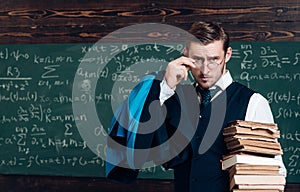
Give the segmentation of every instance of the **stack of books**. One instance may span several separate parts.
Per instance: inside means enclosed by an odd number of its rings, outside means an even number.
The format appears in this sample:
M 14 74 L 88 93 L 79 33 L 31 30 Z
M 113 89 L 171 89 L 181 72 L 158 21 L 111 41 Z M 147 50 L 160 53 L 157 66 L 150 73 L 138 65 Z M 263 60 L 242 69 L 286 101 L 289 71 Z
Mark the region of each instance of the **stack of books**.
M 269 123 L 264 123 L 244 121 L 236 120 L 238 121 L 231 122 L 224 130 L 224 139 L 229 153 L 223 156 L 223 169 L 227 169 L 229 171 L 230 179 L 230 190 L 234 192 L 278 192 L 284 190 L 285 181 L 285 177 L 279 173 L 279 168 L 282 164 L 282 161 L 274 158 L 277 155 L 282 155 L 282 150 L 280 144 L 277 140 L 280 136 L 277 124 Z

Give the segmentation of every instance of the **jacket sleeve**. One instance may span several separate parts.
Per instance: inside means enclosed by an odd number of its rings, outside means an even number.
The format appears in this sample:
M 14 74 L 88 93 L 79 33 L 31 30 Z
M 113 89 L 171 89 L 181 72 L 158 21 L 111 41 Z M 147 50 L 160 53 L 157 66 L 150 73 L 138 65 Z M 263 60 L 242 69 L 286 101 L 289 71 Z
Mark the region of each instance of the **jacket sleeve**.
M 126 101 L 124 101 L 115 114 L 111 124 L 106 153 L 107 160 L 106 167 L 106 174 L 108 178 L 123 182 L 129 182 L 134 180 L 138 175 L 139 169 L 147 162 L 154 162 L 155 165 L 162 165 L 166 168 L 174 168 L 188 159 L 190 154 L 189 146 L 184 149 L 181 143 L 176 140 L 171 141 L 170 137 L 174 134 L 178 127 L 180 119 L 191 115 L 186 115 L 180 111 L 191 111 L 186 109 L 181 109 L 181 105 L 179 101 L 177 93 L 170 98 L 161 106 L 159 99 L 160 89 L 160 84 L 165 73 L 161 72 L 157 74 L 148 75 L 134 88 Z M 185 91 L 178 87 L 179 94 L 184 95 Z M 182 138 L 185 139 L 184 133 L 192 132 L 187 129 L 187 131 L 182 131 Z M 141 153 L 137 153 L 136 149 L 144 149 Z M 185 120 L 184 127 L 192 127 L 186 125 L 189 123 Z
M 151 74 L 145 76 L 141 81 L 131 92 L 128 98 L 124 101 L 121 104 L 116 111 L 111 121 L 109 136 L 107 140 L 106 157 L 106 176 L 111 179 L 127 183 L 132 181 L 137 178 L 139 165 L 136 165 L 134 160 L 137 156 L 134 149 L 139 148 L 150 148 L 153 140 L 153 133 L 145 135 L 143 142 L 142 143 L 138 132 L 140 121 L 144 121 L 148 118 L 148 114 L 145 112 L 146 101 L 151 104 L 151 100 L 155 100 L 156 94 L 159 91 L 153 82 L 157 81 L 157 74 Z

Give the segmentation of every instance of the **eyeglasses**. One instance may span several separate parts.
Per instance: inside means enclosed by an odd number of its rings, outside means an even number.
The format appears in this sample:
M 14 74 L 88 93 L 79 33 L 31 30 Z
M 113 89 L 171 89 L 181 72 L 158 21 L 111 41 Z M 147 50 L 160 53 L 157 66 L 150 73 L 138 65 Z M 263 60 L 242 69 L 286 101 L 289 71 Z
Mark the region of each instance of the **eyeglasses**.
M 210 60 L 212 61 L 208 60 L 208 62 L 206 64 L 206 66 L 210 69 L 215 69 L 217 66 L 222 64 L 225 58 L 223 58 L 220 62 L 214 61 L 216 60 Z M 193 59 L 195 60 L 196 67 L 202 69 L 203 69 L 203 68 L 205 64 L 205 59 L 201 58 L 197 59 Z

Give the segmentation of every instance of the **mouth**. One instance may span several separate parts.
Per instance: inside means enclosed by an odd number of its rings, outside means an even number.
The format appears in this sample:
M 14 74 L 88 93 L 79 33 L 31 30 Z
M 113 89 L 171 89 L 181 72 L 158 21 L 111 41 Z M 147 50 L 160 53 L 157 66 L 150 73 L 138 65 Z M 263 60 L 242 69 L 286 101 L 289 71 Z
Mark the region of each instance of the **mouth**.
M 201 81 L 208 81 L 209 77 L 207 76 L 200 75 L 202 76 L 199 77 Z

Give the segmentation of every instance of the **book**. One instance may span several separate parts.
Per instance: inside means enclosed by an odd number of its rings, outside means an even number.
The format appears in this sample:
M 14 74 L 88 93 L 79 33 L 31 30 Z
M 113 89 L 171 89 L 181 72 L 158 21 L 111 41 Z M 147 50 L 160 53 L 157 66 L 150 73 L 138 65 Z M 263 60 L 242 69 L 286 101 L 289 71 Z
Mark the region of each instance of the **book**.
M 223 156 L 223 169 L 229 171 L 230 187 L 230 191 L 235 192 L 278 192 L 284 190 L 285 182 L 285 178 L 279 171 L 281 166 L 283 165 L 281 160 L 275 158 L 276 155 L 282 154 L 282 149 L 280 143 L 276 140 L 281 136 L 276 123 L 264 123 L 245 121 L 238 120 L 232 122 L 225 128 L 223 133 L 224 141 L 229 152 L 229 153 Z
M 274 131 L 270 131 L 267 129 L 252 129 L 248 127 L 230 126 L 229 127 L 225 127 L 223 133 L 224 137 L 226 137 L 239 134 L 242 135 L 248 135 L 248 138 L 250 135 L 257 136 L 261 136 L 269 138 L 271 138 L 275 139 L 280 137 L 280 131 L 278 130 Z
M 259 141 L 263 141 L 276 142 L 276 139 L 274 138 L 269 137 L 260 135 L 256 135 L 244 134 L 234 134 L 236 135 L 231 135 L 227 137 L 225 135 L 224 138 L 225 143 L 227 143 L 233 140 L 240 139 L 254 140 Z
M 232 192 L 280 192 L 280 190 L 276 189 L 233 189 Z
M 233 189 L 232 192 L 280 192 L 280 190 L 276 189 Z
M 266 123 L 260 122 L 246 121 L 240 120 L 236 120 L 231 122 L 227 125 L 229 126 L 233 125 L 237 125 L 243 127 L 248 127 L 252 129 L 266 129 L 272 132 L 278 130 L 278 127 L 276 123 Z
M 279 168 L 279 166 L 265 165 L 257 165 L 241 164 L 237 164 L 235 165 L 234 165 L 228 169 L 229 171 L 229 175 L 230 179 L 235 175 L 280 175 Z
M 255 186 L 264 185 L 285 185 L 285 177 L 282 175 L 234 175 L 230 182 L 230 190 L 234 188 L 236 186 L 244 185 L 248 185 L 250 187 L 250 185 L 257 185 Z M 266 188 L 260 188 L 263 189 L 268 189 Z M 248 188 L 250 189 L 252 188 Z M 254 189 L 253 187 L 252 189 Z
M 259 185 L 241 185 L 235 186 L 235 188 L 234 190 L 240 189 L 238 190 L 252 190 L 256 189 L 265 190 L 276 190 L 283 191 L 285 186 L 281 184 L 261 184 Z
M 242 139 L 235 139 L 228 142 L 226 143 L 227 149 L 231 151 L 231 153 L 237 151 L 245 151 L 259 153 L 261 154 L 278 155 L 283 153 L 281 147 L 280 143 L 276 142 L 260 141 L 256 140 Z
M 283 154 L 282 149 L 272 149 L 268 148 L 260 147 L 249 145 L 237 145 L 234 147 L 229 149 L 230 151 L 230 153 L 247 152 L 255 153 L 265 155 L 274 155 L 274 156 Z
M 234 155 L 224 156 L 223 159 L 223 168 L 224 170 L 229 168 L 234 165 L 239 164 L 243 164 L 260 165 L 272 165 L 279 166 L 283 163 L 280 160 L 272 158 L 266 157 L 255 156 L 249 155 L 244 155 L 236 154 Z
M 262 165 L 244 164 L 237 164 L 229 168 L 229 172 L 231 172 L 235 174 L 275 174 L 279 174 L 279 166 L 277 165 Z
M 274 149 L 278 149 L 280 152 L 281 148 L 281 145 L 277 142 L 276 141 L 272 142 L 266 141 L 262 141 L 247 139 L 234 139 L 229 142 L 226 143 L 228 149 L 233 148 L 238 145 L 247 145 L 260 147 Z

